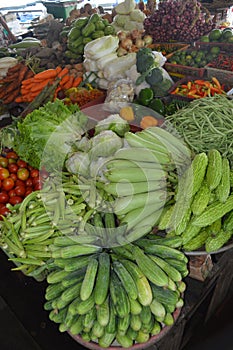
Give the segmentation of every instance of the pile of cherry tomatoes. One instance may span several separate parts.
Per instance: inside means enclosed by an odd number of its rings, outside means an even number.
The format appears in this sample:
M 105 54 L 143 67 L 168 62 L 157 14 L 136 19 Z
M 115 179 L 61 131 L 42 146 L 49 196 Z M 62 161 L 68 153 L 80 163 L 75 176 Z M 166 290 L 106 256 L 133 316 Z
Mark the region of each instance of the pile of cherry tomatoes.
M 28 195 L 33 191 L 40 190 L 43 184 L 43 180 L 49 175 L 45 172 L 47 171 L 41 172 L 31 166 L 26 162 L 18 157 L 18 155 L 14 151 L 8 150 L 4 155 L 0 155 L 0 220 L 2 220 L 2 215 L 5 216 L 11 211 L 6 207 L 7 203 L 10 203 L 11 205 L 15 205 L 22 202 L 24 198 Z

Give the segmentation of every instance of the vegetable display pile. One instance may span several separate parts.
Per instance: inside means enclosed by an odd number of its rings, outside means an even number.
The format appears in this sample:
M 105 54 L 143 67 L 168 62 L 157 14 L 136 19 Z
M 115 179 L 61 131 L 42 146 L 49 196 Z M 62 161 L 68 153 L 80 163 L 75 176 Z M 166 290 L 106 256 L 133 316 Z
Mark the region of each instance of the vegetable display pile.
M 233 104 L 233 100 L 229 99 L 225 96 L 217 94 L 210 98 L 209 97 L 193 100 L 187 106 L 167 117 L 165 123 L 171 124 L 187 144 L 195 153 L 206 152 L 209 150 L 214 148 L 220 151 L 220 153 L 228 158 L 232 167 L 233 161 L 232 135 L 233 125 L 232 114 Z
M 0 98 L 4 104 L 9 104 L 15 101 L 15 99 L 19 96 L 22 82 L 24 79 L 28 79 L 32 77 L 33 73 L 24 63 L 20 62 L 19 63 L 15 63 L 11 68 L 10 66 L 7 72 L 6 76 L 1 79 L 0 82 Z
M 183 174 L 179 181 L 176 193 L 175 203 L 166 208 L 158 226 L 162 230 L 167 230 L 167 236 L 171 236 L 176 235 L 181 236 L 183 249 L 186 251 L 192 251 L 204 247 L 206 252 L 214 252 L 221 248 L 232 237 L 233 221 L 233 196 L 231 179 L 232 173 L 228 159 L 222 156 L 218 150 L 212 149 L 207 154 L 203 152 L 196 155 L 191 164 Z
M 209 252 L 217 250 L 229 241 L 232 235 L 233 203 L 233 175 L 230 165 L 230 153 L 224 154 L 212 146 L 208 151 L 195 152 L 179 138 L 171 133 L 172 127 L 170 117 L 178 115 L 179 111 L 167 118 L 169 127 L 150 126 L 145 118 L 145 129 L 133 133 L 127 120 L 117 114 L 112 114 L 100 121 L 91 120 L 75 105 L 66 105 L 60 100 L 55 100 L 34 111 L 2 131 L 2 144 L 14 149 L 20 158 L 39 169 L 44 166 L 49 173 L 40 190 L 32 192 L 19 203 L 10 206 L 11 212 L 2 218 L 1 227 L 0 246 L 16 265 L 15 270 L 21 270 L 27 275 L 40 280 L 47 279 L 44 308 L 49 312 L 49 318 L 57 324 L 61 332 L 67 331 L 73 336 L 77 336 L 86 341 L 92 341 L 105 348 L 116 342 L 126 348 L 138 343 L 143 343 L 161 332 L 164 327 L 173 325 L 177 313 L 184 303 L 183 296 L 186 286 L 184 279 L 188 273 L 186 252 L 201 248 Z M 222 105 L 232 110 L 231 102 L 225 97 L 218 95 L 208 100 L 208 110 L 216 104 L 224 110 Z M 193 101 L 181 110 L 191 116 L 190 109 L 194 110 Z M 197 102 L 205 106 L 205 97 Z M 151 63 L 148 59 L 148 69 L 151 70 Z M 228 110 L 224 115 L 227 120 Z
M 154 42 L 166 42 L 173 41 L 190 42 L 195 40 L 212 30 L 214 26 L 211 16 L 208 10 L 204 8 L 200 2 L 191 0 L 187 1 L 173 0 L 167 0 L 165 1 L 159 2 L 157 10 L 144 20 L 144 28 L 147 34 L 152 35 Z
M 26 162 L 19 158 L 17 154 L 12 151 L 8 150 L 5 154 L 0 156 L 0 214 L 5 216 L 10 212 L 10 208 L 16 204 L 21 203 L 25 197 L 29 195 L 33 191 L 38 190 L 42 188 L 42 177 L 37 169 L 30 166 Z M 1 215 L 0 220 L 4 220 Z M 43 176 L 45 176 L 45 172 L 43 172 Z
M 232 55 L 222 53 L 217 56 L 219 57 L 217 57 L 208 64 L 208 67 L 212 67 L 213 68 L 226 70 L 232 72 L 233 70 L 233 62 Z
M 210 97 L 215 95 L 216 94 L 220 94 L 225 95 L 226 93 L 223 88 L 219 82 L 216 78 L 212 78 L 212 83 L 211 81 L 203 80 L 200 79 L 192 81 L 188 81 L 187 83 L 180 83 L 174 90 L 170 92 L 173 95 L 178 95 L 183 96 L 194 99 L 199 98 L 203 98 L 207 96 Z

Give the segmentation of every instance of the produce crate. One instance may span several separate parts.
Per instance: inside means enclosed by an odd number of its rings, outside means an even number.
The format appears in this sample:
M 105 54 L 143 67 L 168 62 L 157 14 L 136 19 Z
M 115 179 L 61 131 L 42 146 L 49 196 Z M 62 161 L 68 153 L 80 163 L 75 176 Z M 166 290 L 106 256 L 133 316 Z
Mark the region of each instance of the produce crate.
M 221 51 L 232 53 L 233 51 L 233 43 L 215 42 L 203 42 L 197 41 L 195 42 L 194 43 L 194 48 L 204 50 L 209 50 L 213 47 L 219 47 Z
M 49 1 L 47 2 L 42 2 L 43 4 L 46 8 L 48 13 L 53 15 L 56 18 L 63 18 L 64 20 L 68 18 L 70 13 L 73 9 L 75 9 L 77 2 L 75 1 L 63 1 L 57 2 Z
M 181 77 L 190 76 L 201 78 L 204 76 L 206 69 L 205 67 L 201 68 L 191 67 L 192 66 L 187 66 L 176 64 L 174 64 L 166 62 L 164 66 L 164 67 L 171 76 L 177 76 Z
M 205 67 L 207 76 L 209 78 L 215 77 L 222 83 L 226 84 L 229 89 L 232 88 L 233 84 L 233 71 L 230 71 L 218 69 L 211 67 L 207 64 Z
M 175 54 L 175 52 L 187 49 L 189 46 L 189 44 L 179 43 L 172 43 L 160 42 L 162 43 L 158 43 L 152 44 L 149 46 L 152 50 L 160 52 L 167 58 L 171 57 L 174 52 Z M 169 53 L 166 53 L 167 52 Z
M 185 101 L 189 102 L 193 100 L 195 100 L 198 98 L 192 98 L 187 96 L 183 96 L 178 94 L 172 94 L 172 93 L 176 88 L 182 84 L 186 84 L 188 81 L 192 81 L 196 80 L 196 77 L 191 76 L 187 76 L 179 80 L 170 88 L 168 92 L 169 96 L 173 99 Z M 208 79 L 209 78 L 205 78 L 201 80 L 211 81 L 211 78 L 215 76 L 213 74 L 213 76 Z M 226 86 L 225 92 L 226 91 L 227 91 L 229 86 Z M 222 85 L 222 81 L 220 78 L 220 82 Z

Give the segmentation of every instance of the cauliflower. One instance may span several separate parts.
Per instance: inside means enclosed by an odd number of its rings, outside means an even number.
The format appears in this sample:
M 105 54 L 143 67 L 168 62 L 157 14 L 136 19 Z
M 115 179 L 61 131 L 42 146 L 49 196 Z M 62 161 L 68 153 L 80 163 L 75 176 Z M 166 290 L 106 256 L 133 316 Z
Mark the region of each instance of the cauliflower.
M 130 14 L 130 20 L 142 23 L 146 17 L 146 16 L 142 11 L 138 9 L 134 9 Z

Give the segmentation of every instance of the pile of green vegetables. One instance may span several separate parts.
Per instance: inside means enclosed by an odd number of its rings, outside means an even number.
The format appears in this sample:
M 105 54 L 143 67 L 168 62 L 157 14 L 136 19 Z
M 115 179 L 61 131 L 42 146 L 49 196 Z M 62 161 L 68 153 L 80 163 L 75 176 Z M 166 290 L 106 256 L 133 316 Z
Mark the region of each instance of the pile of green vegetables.
M 233 166 L 233 141 L 232 137 L 233 133 L 233 120 L 232 116 L 233 108 L 233 100 L 221 95 L 216 95 L 210 98 L 204 98 L 192 101 L 185 107 L 171 115 L 166 117 L 165 125 L 174 127 L 174 128 L 186 143 L 195 153 L 206 152 L 211 149 L 217 149 L 223 156 L 227 157 Z
M 4 132 L 4 139 L 16 147 L 21 158 L 39 166 L 50 166 L 51 171 L 42 190 L 31 193 L 21 203 L 10 207 L 11 213 L 0 222 L 1 229 L 0 246 L 17 266 L 16 269 L 39 280 L 47 278 L 44 307 L 49 313 L 49 318 L 58 324 L 61 332 L 68 331 L 86 341 L 93 341 L 105 348 L 116 342 L 126 348 L 138 343 L 145 343 L 153 336 L 159 333 L 164 326 L 171 326 L 175 320 L 175 311 L 183 306 L 183 294 L 186 286 L 183 280 L 188 273 L 187 264 L 188 260 L 184 252 L 201 248 L 211 252 L 219 249 L 231 239 L 233 226 L 233 172 L 230 166 L 230 152 L 221 152 L 210 144 L 211 149 L 194 153 L 183 141 L 163 127 L 151 127 L 134 133 L 130 131 L 129 124 L 116 113 L 98 122 L 90 121 L 83 113 L 73 107 L 64 106 L 57 100 L 34 111 Z M 208 112 L 204 100 L 195 101 L 167 118 L 170 127 L 173 119 L 178 123 L 178 116 L 187 114 L 186 118 L 197 115 L 195 103 L 204 106 L 202 114 L 210 120 L 215 117 L 215 113 L 209 114 L 213 106 L 220 105 L 230 130 L 229 108 L 232 113 L 232 102 L 225 99 L 223 105 L 219 95 L 208 100 Z M 218 135 L 216 124 L 212 127 L 210 123 L 202 130 L 207 134 L 213 129 Z M 189 120 L 185 130 L 193 131 L 196 124 Z M 222 134 L 224 126 L 218 113 L 218 118 Z M 155 235 L 153 230 L 155 226 L 159 229 Z M 219 138 L 212 138 L 217 145 Z

